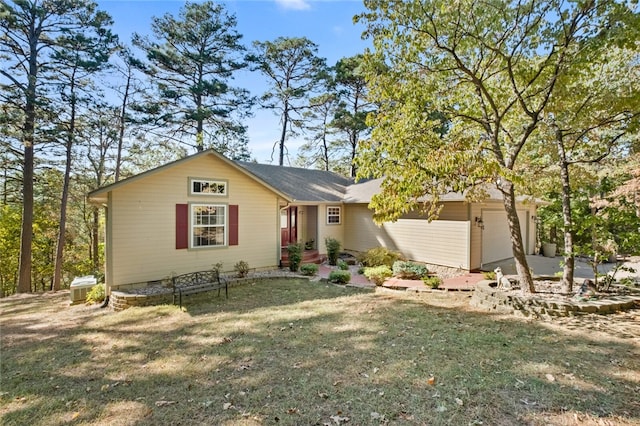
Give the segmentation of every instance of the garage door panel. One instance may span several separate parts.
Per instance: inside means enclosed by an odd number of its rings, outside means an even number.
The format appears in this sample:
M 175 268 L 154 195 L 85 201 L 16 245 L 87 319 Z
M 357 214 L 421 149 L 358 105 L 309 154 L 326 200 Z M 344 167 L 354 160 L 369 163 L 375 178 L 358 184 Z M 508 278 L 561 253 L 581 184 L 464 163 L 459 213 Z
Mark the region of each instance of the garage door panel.
M 482 263 L 484 264 L 506 259 L 513 257 L 512 247 L 506 213 L 504 210 L 483 210 L 482 215 L 484 228 L 482 234 Z M 527 214 L 526 211 L 518 211 L 518 215 L 521 226 L 521 232 L 523 233 L 523 241 L 526 245 L 526 239 L 524 235 L 526 231 L 525 227 Z

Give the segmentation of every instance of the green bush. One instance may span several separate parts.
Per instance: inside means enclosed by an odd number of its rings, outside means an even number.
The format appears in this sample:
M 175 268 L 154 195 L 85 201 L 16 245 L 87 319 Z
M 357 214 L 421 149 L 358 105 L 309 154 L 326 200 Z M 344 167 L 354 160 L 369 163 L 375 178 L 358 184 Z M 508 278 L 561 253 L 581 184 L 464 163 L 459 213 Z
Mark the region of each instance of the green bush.
M 336 265 L 338 257 L 340 252 L 341 244 L 338 240 L 334 238 L 329 237 L 325 239 L 325 243 L 327 251 L 328 260 L 330 265 Z
M 431 276 L 423 278 L 423 283 L 424 281 L 425 285 L 430 287 L 434 289 L 438 288 L 442 283 L 442 279 L 440 277 L 436 276 Z
M 86 299 L 86 303 L 99 303 L 104 301 L 106 296 L 105 288 L 104 284 L 98 284 L 93 286 L 87 294 Z
M 364 269 L 364 276 L 378 286 L 381 286 L 385 280 L 393 275 L 391 269 L 385 265 L 373 267 L 368 267 Z
M 289 244 L 287 247 L 289 266 L 290 271 L 294 272 L 298 271 L 299 266 L 302 259 L 302 255 L 303 251 L 302 245 L 298 244 Z
M 382 247 L 378 247 L 367 250 L 368 251 L 358 256 L 358 260 L 363 266 L 368 267 L 373 267 L 386 265 L 390 268 L 393 266 L 394 262 L 401 259 L 400 253 L 392 251 L 386 248 Z
M 338 266 L 340 270 L 349 270 L 349 266 L 348 263 L 343 260 L 339 260 L 338 262 Z
M 351 279 L 351 275 L 350 272 L 341 270 L 335 270 L 330 273 L 328 278 L 329 282 L 341 284 L 345 284 L 349 283 Z
M 428 274 L 428 270 L 426 266 L 422 264 L 417 263 L 408 261 L 403 261 L 399 260 L 393 263 L 393 272 L 394 276 L 404 279 L 413 279 L 417 280 L 422 278 Z
M 482 274 L 485 280 L 494 280 L 496 279 L 496 275 L 494 271 L 483 271 Z
M 309 276 L 314 276 L 318 273 L 318 269 L 319 269 L 317 264 L 302 264 L 300 267 L 300 271 L 302 275 Z
M 234 271 L 236 271 L 238 277 L 242 278 L 247 276 L 249 272 L 249 266 L 248 262 L 241 260 L 234 265 Z

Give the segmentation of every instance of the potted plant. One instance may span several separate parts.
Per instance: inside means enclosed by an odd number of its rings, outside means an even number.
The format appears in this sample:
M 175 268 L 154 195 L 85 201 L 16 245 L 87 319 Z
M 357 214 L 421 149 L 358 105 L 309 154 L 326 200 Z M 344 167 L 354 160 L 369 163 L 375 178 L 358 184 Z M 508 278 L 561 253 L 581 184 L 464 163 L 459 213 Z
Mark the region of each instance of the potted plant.
M 548 242 L 543 242 L 542 245 L 542 253 L 544 257 L 555 257 L 556 253 L 557 247 L 556 243 Z

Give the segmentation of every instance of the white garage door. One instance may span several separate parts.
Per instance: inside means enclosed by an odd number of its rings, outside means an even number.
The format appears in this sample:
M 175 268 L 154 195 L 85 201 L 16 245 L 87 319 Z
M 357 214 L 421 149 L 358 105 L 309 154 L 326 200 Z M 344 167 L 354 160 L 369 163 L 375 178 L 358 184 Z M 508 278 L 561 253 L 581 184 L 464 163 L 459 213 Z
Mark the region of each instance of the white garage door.
M 482 217 L 484 228 L 482 232 L 482 264 L 485 264 L 514 257 L 513 256 L 512 246 L 510 238 L 510 233 L 506 217 L 506 212 L 503 210 L 483 210 Z M 518 211 L 518 215 L 523 236 L 523 242 L 526 248 L 527 242 L 526 237 L 527 211 Z

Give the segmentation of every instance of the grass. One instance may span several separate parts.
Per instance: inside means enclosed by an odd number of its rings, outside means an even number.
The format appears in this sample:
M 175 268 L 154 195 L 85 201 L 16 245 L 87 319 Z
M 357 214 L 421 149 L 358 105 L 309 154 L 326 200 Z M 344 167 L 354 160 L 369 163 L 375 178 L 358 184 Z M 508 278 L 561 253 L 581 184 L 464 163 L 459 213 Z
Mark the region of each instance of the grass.
M 636 329 L 623 328 L 614 333 L 606 324 L 594 328 L 572 320 L 561 323 L 531 322 L 469 310 L 467 293 L 429 293 L 421 295 L 380 290 L 374 293 L 302 280 L 273 280 L 233 287 L 228 300 L 214 296 L 191 301 L 182 311 L 176 306 L 134 308 L 117 313 L 91 306 L 68 306 L 68 293 L 20 296 L 2 300 L 0 423 L 7 425 L 212 425 L 282 424 L 286 425 L 395 424 L 463 425 L 640 424 L 640 338 Z

